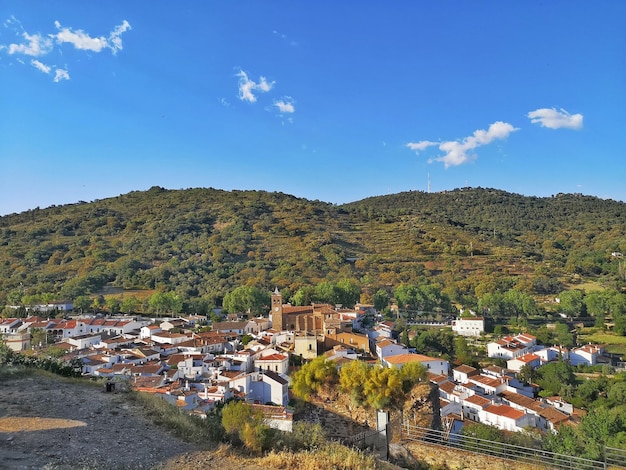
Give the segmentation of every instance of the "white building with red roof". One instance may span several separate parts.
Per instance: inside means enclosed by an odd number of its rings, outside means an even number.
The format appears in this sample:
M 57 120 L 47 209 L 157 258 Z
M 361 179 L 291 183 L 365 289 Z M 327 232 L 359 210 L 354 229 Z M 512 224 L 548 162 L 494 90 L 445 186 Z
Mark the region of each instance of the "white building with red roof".
M 399 368 L 408 363 L 415 362 L 421 363 L 426 368 L 428 372 L 438 375 L 443 375 L 447 376 L 449 373 L 449 363 L 447 360 L 440 358 L 435 358 L 420 354 L 406 353 L 385 357 L 382 362 L 388 367 Z
M 506 336 L 494 342 L 488 343 L 487 348 L 488 357 L 493 358 L 511 359 L 516 358 L 528 353 L 533 352 L 536 344 L 536 339 L 534 336 L 525 334 L 514 336 Z
M 491 404 L 479 412 L 480 420 L 483 424 L 491 425 L 503 430 L 515 432 L 523 431 L 525 427 L 532 426 L 535 424 L 534 417 L 519 409 L 517 409 L 505 404 Z
M 541 357 L 534 353 L 529 353 L 522 356 L 515 358 L 507 360 L 507 368 L 512 371 L 519 372 L 521 368 L 527 365 L 535 369 L 541 366 L 543 362 Z
M 590 365 L 594 365 L 598 363 L 598 358 L 604 354 L 604 347 L 602 346 L 591 344 L 589 344 L 582 347 L 572 349 L 570 352 L 569 359 L 571 365 L 576 366 L 580 364 Z
M 271 371 L 280 374 L 287 374 L 289 365 L 289 359 L 288 355 L 284 354 L 276 353 L 264 355 L 254 360 L 254 366 L 259 370 L 267 371 Z

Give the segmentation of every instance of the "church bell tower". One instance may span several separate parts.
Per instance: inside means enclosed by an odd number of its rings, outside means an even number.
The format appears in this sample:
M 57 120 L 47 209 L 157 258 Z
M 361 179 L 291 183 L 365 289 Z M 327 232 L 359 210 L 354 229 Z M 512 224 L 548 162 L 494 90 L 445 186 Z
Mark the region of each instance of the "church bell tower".
M 271 296 L 272 328 L 278 331 L 283 331 L 284 327 L 283 314 L 283 309 L 282 296 L 279 291 L 277 286 Z

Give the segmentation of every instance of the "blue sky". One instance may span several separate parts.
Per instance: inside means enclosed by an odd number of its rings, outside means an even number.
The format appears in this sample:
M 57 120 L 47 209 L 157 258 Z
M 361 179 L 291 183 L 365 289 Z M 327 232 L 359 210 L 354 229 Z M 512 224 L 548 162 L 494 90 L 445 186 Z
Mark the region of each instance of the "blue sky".
M 492 187 L 526 195 L 549 196 L 564 191 L 626 201 L 626 119 L 626 1 L 425 2 L 335 1 L 108 1 L 104 2 L 3 0 L 0 13 L 0 214 L 105 198 L 156 185 L 172 189 L 203 187 L 276 191 L 339 204 L 373 196 L 418 189 L 438 191 L 467 186 Z

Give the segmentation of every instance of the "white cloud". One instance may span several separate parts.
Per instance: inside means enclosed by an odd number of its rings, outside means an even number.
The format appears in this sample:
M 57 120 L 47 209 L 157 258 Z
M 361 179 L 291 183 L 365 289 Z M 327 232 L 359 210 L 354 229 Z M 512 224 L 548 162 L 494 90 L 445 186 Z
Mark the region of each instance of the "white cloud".
M 292 98 L 287 96 L 280 100 L 276 100 L 274 101 L 274 105 L 277 109 L 278 107 L 279 112 L 284 114 L 287 113 L 294 113 L 295 111 L 294 103 Z
M 51 67 L 46 65 L 39 61 L 32 58 L 31 63 L 35 68 L 46 74 L 49 74 L 51 70 Z
M 529 112 L 527 116 L 533 124 L 539 124 L 543 127 L 554 129 L 566 128 L 578 130 L 583 128 L 583 115 L 579 113 L 572 115 L 563 109 L 558 110 L 554 108 L 542 108 Z
M 96 52 L 100 52 L 104 48 L 108 46 L 107 38 L 103 37 L 92 37 L 90 36 L 82 30 L 72 31 L 71 28 L 62 28 L 59 22 L 55 21 L 55 27 L 60 30 L 56 35 L 52 35 L 56 40 L 58 44 L 68 43 L 73 45 L 76 49 Z
M 63 69 L 56 69 L 55 72 L 54 82 L 57 83 L 62 80 L 69 80 L 70 78 L 68 71 Z
M 429 160 L 429 162 L 438 161 L 443 162 L 445 167 L 457 166 L 477 158 L 471 151 L 477 148 L 488 144 L 495 140 L 507 138 L 510 134 L 518 129 L 507 123 L 501 121 L 497 121 L 490 125 L 487 130 L 477 130 L 471 135 L 461 140 L 451 141 L 445 141 L 438 144 L 440 150 L 446 153 L 442 156 L 438 157 Z M 422 151 L 429 147 L 437 144 L 429 141 L 421 141 L 407 144 L 408 147 L 417 152 Z
M 123 33 L 131 29 L 129 22 L 125 20 L 113 29 L 108 36 L 93 37 L 81 29 L 77 30 L 67 27 L 63 27 L 58 20 L 54 24 L 58 32 L 54 34 L 28 34 L 17 19 L 13 16 L 3 23 L 3 27 L 12 29 L 16 35 L 20 35 L 25 39 L 24 43 L 0 44 L 0 51 L 5 51 L 10 55 L 17 55 L 15 61 L 24 64 L 19 55 L 37 57 L 46 55 L 65 44 L 72 44 L 75 49 L 94 52 L 100 52 L 105 49 L 110 49 L 114 55 L 123 48 L 121 37 Z M 54 82 L 71 79 L 68 70 L 50 66 L 38 60 L 33 60 L 29 63 L 42 72 L 48 74 L 54 71 Z M 269 85 L 270 89 L 272 84 L 262 83 L 258 86 L 265 87 Z
M 30 35 L 26 32 L 22 32 L 22 36 L 29 42 L 25 44 L 10 44 L 8 47 L 8 53 L 12 55 L 16 53 L 35 57 L 47 54 L 52 50 L 53 46 L 51 39 L 42 36 L 38 34 Z
M 254 92 L 267 92 L 271 90 L 275 82 L 268 82 L 265 77 L 261 76 L 258 83 L 257 83 L 250 79 L 244 70 L 240 70 L 236 75 L 239 79 L 239 97 L 242 101 L 246 101 L 253 103 L 257 101 L 257 99 Z
M 116 55 L 118 51 L 122 50 L 123 48 L 121 37 L 121 34 L 128 30 L 132 29 L 128 21 L 124 20 L 122 24 L 118 26 L 110 33 L 109 38 L 109 46 L 111 49 L 113 54 Z
M 436 142 L 426 141 L 421 141 L 417 142 L 409 142 L 406 146 L 417 153 L 424 150 L 429 147 L 437 145 L 437 143 Z

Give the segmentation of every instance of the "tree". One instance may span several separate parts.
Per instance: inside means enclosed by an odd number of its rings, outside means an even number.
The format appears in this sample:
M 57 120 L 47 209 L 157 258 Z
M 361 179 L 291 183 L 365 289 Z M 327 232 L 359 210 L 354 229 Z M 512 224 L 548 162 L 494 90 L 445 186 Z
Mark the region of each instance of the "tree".
M 537 384 L 543 389 L 539 394 L 543 396 L 552 396 L 560 394 L 561 390 L 561 387 L 575 384 L 575 378 L 572 366 L 562 361 L 548 363 L 537 370 Z
M 315 289 L 315 299 L 320 302 L 328 303 L 332 305 L 340 304 L 342 299 L 342 295 L 341 291 L 336 284 L 330 281 L 326 281 L 317 285 Z
M 307 400 L 313 395 L 319 392 L 323 387 L 337 383 L 338 377 L 337 367 L 335 362 L 331 360 L 327 360 L 323 355 L 316 358 L 309 363 L 305 364 L 302 368 L 294 373 L 292 383 L 292 390 L 295 396 L 302 399 Z
M 464 364 L 471 364 L 473 360 L 469 347 L 468 347 L 466 338 L 462 336 L 456 336 L 454 340 L 454 349 L 455 355 L 458 361 Z
M 389 306 L 390 300 L 389 295 L 387 291 L 383 289 L 379 289 L 374 296 L 374 307 L 378 312 L 382 311 Z
M 522 315 L 528 316 L 537 314 L 539 310 L 533 298 L 528 294 L 517 289 L 513 289 L 506 292 L 503 297 L 504 307 L 508 316 L 513 316 L 518 317 Z
M 120 307 L 121 311 L 126 314 L 133 313 L 137 311 L 140 305 L 140 301 L 134 296 L 130 296 L 124 298 Z
M 232 401 L 225 405 L 222 411 L 222 425 L 225 431 L 232 441 L 240 441 L 249 449 L 258 452 L 262 450 L 263 446 L 263 435 L 267 430 L 267 426 L 263 425 L 263 418 L 262 413 L 258 410 L 253 409 L 250 405 L 240 401 Z
M 270 303 L 270 297 L 268 293 L 253 286 L 238 286 L 224 296 L 223 305 L 224 309 L 231 313 L 242 313 L 249 312 L 256 315 L 266 313 Z
M 584 295 L 582 291 L 576 290 L 569 290 L 559 293 L 559 302 L 560 308 L 563 312 L 573 316 L 579 316 L 583 314 L 584 302 Z
M 555 325 L 555 340 L 559 345 L 564 346 L 569 348 L 573 347 L 575 342 L 574 337 L 567 324 L 558 321 Z
M 400 380 L 402 381 L 402 390 L 405 394 L 409 392 L 414 385 L 419 382 L 426 380 L 428 373 L 426 367 L 422 364 L 418 362 L 410 362 L 402 366 L 402 367 L 399 371 Z
M 397 400 L 402 396 L 402 380 L 398 369 L 393 369 L 376 366 L 371 369 L 367 381 L 364 385 L 363 390 L 368 405 L 374 409 L 383 409 Z
M 517 379 L 526 384 L 532 384 L 536 380 L 537 374 L 534 368 L 529 364 L 524 364 L 520 369 L 517 374 Z
M 92 301 L 90 297 L 85 295 L 81 295 L 74 299 L 73 304 L 75 309 L 77 309 L 82 313 L 83 313 L 91 307 L 92 303 Z
M 489 292 L 479 298 L 478 306 L 481 311 L 493 315 L 503 315 L 506 311 L 506 305 L 504 301 L 504 297 L 502 293 L 498 292 L 493 293 Z
M 340 304 L 347 307 L 353 307 L 358 301 L 361 293 L 361 289 L 357 282 L 353 280 L 349 279 L 341 279 L 337 284 L 337 289 L 339 290 L 340 300 Z
M 362 361 L 355 360 L 344 366 L 343 366 L 339 374 L 339 384 L 341 392 L 349 394 L 351 400 L 355 405 L 362 406 L 366 403 L 366 397 L 364 391 L 364 386 L 368 379 L 371 367 L 371 366 Z
M 106 304 L 108 311 L 112 314 L 116 314 L 120 312 L 121 306 L 121 302 L 120 300 L 116 298 L 111 297 L 106 300 Z
M 35 347 L 46 347 L 48 343 L 48 337 L 45 329 L 41 328 L 31 328 L 31 344 Z
M 294 305 L 299 306 L 303 306 L 310 305 L 315 297 L 315 287 L 311 286 L 305 286 L 298 289 L 294 295 L 292 300 Z
M 174 292 L 155 292 L 149 299 L 149 305 L 153 312 L 158 316 L 167 313 L 175 314 L 182 312 L 183 300 Z

